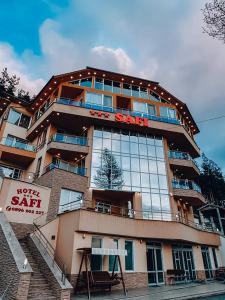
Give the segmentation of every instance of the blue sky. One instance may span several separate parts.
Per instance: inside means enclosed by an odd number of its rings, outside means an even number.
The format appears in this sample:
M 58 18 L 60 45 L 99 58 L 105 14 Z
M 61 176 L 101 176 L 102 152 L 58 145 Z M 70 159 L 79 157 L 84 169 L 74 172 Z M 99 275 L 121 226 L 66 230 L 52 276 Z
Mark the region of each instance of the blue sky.
M 207 0 L 70 0 L 62 0 L 58 1 L 48 0 L 0 0 L 0 68 L 8 67 L 9 72 L 14 73 L 21 77 L 21 85 L 35 94 L 52 75 L 70 71 L 84 67 L 88 65 L 126 73 L 148 78 L 159 82 L 188 105 L 196 121 L 211 118 L 218 115 L 225 114 L 225 43 L 212 39 L 202 32 L 202 18 L 201 9 Z M 199 124 L 201 132 L 197 137 L 197 141 L 204 152 L 225 170 L 225 118 L 220 120 Z

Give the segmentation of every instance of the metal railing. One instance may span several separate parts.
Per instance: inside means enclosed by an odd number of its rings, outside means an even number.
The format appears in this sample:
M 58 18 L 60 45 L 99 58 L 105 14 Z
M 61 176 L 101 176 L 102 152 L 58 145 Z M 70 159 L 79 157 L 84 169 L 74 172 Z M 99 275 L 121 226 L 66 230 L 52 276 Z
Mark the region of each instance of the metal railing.
M 37 239 L 39 244 L 41 244 L 45 250 L 46 253 L 48 254 L 52 261 L 52 267 L 54 267 L 58 269 L 58 270 L 61 274 L 61 280 L 64 285 L 65 285 L 66 275 L 66 266 L 64 262 L 58 258 L 57 257 L 57 262 L 55 259 L 55 250 L 53 247 L 42 232 L 41 231 L 39 227 L 34 220 L 33 223 L 35 229 L 34 230 L 33 234 Z
M 173 179 L 172 182 L 172 187 L 175 189 L 181 189 L 190 190 L 194 190 L 200 193 L 202 193 L 200 186 L 193 181 L 192 181 L 185 179 Z
M 48 172 L 54 169 L 59 169 L 67 171 L 73 173 L 83 176 L 87 175 L 86 174 L 86 168 L 77 167 L 65 162 L 59 162 L 57 163 L 51 163 L 45 168 L 45 172 Z
M 95 104 L 91 103 L 77 101 L 65 98 L 59 98 L 55 100 L 57 103 L 67 105 L 79 107 L 96 110 L 101 111 L 103 111 L 113 113 L 121 113 L 126 115 L 127 114 L 134 116 L 137 116 L 147 118 L 151 120 L 162 122 L 170 123 L 180 125 L 180 122 L 176 119 L 169 118 L 152 115 L 150 115 L 146 113 L 139 112 L 123 109 L 105 106 Z
M 68 135 L 59 133 L 55 133 L 51 138 L 50 141 L 57 142 L 72 144 L 75 144 L 83 146 L 87 146 L 88 144 L 87 138 L 85 137 L 80 136 Z
M 0 142 L 0 144 L 10 147 L 11 147 L 15 148 L 29 151 L 34 152 L 36 152 L 36 148 L 35 146 L 24 143 L 25 142 L 16 141 L 16 139 L 13 139 L 13 140 L 9 138 L 2 138 Z
M 197 162 L 191 157 L 189 153 L 178 151 L 173 150 L 169 150 L 168 153 L 168 157 L 174 159 L 180 159 L 189 160 L 193 162 L 195 166 L 199 169 L 198 166 Z
M 155 210 L 138 210 L 130 209 L 126 207 L 112 205 L 108 203 L 100 202 L 95 203 L 91 201 L 82 199 L 68 203 L 63 205 L 63 211 L 61 208 L 58 213 L 63 213 L 68 211 L 83 210 L 93 211 L 99 213 L 109 215 L 117 216 L 126 218 L 138 220 L 155 221 L 171 221 L 178 222 L 196 229 L 209 232 L 213 232 L 215 231 L 212 225 L 209 224 L 205 225 L 200 224 L 188 219 L 180 214 L 181 213 L 173 214 L 169 211 L 163 210 L 159 211 Z

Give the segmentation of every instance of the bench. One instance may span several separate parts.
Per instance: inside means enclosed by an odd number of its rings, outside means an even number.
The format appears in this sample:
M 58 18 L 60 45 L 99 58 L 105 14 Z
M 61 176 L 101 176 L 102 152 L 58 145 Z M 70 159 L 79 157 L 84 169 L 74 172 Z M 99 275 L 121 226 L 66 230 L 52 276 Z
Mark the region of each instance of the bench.
M 94 271 L 90 272 L 89 270 L 88 275 L 89 279 L 90 287 L 94 288 L 95 287 L 97 288 L 108 289 L 111 291 L 112 286 L 120 284 L 120 277 L 116 274 L 115 273 L 113 277 L 106 271 Z M 87 272 L 85 271 L 83 271 L 83 280 L 86 281 L 87 281 Z
M 180 270 L 176 269 L 168 269 L 166 273 L 166 277 L 168 281 L 168 284 L 174 284 L 177 278 L 178 279 L 182 279 L 186 281 L 187 275 L 186 277 L 185 270 L 181 269 Z

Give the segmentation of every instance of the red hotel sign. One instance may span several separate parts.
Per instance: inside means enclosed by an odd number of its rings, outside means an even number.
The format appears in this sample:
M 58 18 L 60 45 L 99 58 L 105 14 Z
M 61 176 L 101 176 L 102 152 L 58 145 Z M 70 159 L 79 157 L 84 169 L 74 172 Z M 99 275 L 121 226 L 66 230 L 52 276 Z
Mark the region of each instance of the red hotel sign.
M 10 203 L 11 204 L 6 207 L 6 211 L 11 211 L 24 213 L 33 214 L 42 214 L 46 213 L 42 210 L 42 201 L 40 198 L 40 194 L 37 190 L 25 188 L 21 188 L 16 190 L 16 194 L 12 196 Z
M 148 120 L 147 118 L 143 118 L 138 116 L 124 115 L 120 113 L 116 113 L 115 116 L 115 121 L 118 122 L 129 124 L 137 125 L 141 126 L 145 126 L 148 127 Z M 94 111 L 95 110 L 90 110 L 90 114 L 99 118 L 109 118 L 110 116 L 110 114 L 109 113 Z

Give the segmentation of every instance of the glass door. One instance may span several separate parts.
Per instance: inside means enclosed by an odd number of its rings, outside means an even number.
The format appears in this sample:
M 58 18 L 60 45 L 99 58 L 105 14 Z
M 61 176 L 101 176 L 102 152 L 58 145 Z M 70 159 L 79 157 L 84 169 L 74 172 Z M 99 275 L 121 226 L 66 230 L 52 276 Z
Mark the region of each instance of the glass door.
M 148 244 L 147 245 L 147 264 L 148 280 L 148 284 L 151 285 L 159 285 L 164 283 L 164 274 L 163 269 L 162 254 L 161 245 L 159 244 L 150 243 Z
M 184 270 L 185 272 L 185 276 L 181 276 L 175 279 L 177 281 L 194 281 L 192 280 L 196 279 L 196 274 L 193 257 L 192 247 L 190 246 L 184 246 L 180 245 L 182 246 L 173 246 L 173 250 L 172 251 L 173 255 L 173 259 L 174 267 L 176 270 Z
M 203 261 L 205 272 L 206 279 L 211 280 L 209 279 L 213 279 L 213 275 L 212 268 L 211 260 L 210 258 L 209 251 L 208 247 L 204 246 L 202 246 L 201 249 L 202 253 Z

